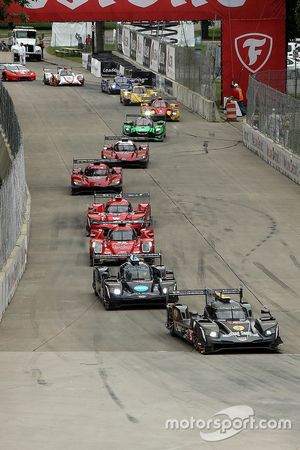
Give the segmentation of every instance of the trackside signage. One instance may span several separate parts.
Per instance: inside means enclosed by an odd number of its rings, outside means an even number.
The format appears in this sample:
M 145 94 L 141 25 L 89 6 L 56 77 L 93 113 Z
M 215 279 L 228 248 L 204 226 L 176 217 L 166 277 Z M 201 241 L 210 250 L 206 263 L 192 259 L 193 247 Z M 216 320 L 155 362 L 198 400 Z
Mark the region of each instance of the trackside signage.
M 156 21 L 222 19 L 222 81 L 223 95 L 228 97 L 231 93 L 230 84 L 233 80 L 240 84 L 245 94 L 248 84 L 248 78 L 250 74 L 256 73 L 260 70 L 284 70 L 286 57 L 285 52 L 285 0 L 210 0 L 30 0 L 27 8 L 21 8 L 16 3 L 8 9 L 12 13 L 22 12 L 26 14 L 29 22 L 44 22 L 123 21 Z M 150 67 L 150 43 L 144 40 L 143 45 L 144 63 L 146 67 Z M 130 34 L 124 35 L 123 52 L 128 55 L 127 45 L 130 48 Z M 283 84 L 280 89 L 285 90 Z M 153 64 L 157 65 L 154 59 Z

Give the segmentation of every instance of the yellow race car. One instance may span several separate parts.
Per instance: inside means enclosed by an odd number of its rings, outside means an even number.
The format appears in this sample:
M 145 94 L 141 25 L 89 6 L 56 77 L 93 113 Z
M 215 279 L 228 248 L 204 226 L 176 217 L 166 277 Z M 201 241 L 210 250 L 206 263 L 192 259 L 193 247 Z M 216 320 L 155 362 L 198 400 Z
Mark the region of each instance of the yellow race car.
M 150 102 L 157 97 L 158 93 L 156 89 L 142 85 L 135 85 L 131 88 L 133 89 L 127 90 L 125 89 L 120 91 L 120 102 L 124 105 L 130 105 L 135 104 L 140 105 L 141 103 Z

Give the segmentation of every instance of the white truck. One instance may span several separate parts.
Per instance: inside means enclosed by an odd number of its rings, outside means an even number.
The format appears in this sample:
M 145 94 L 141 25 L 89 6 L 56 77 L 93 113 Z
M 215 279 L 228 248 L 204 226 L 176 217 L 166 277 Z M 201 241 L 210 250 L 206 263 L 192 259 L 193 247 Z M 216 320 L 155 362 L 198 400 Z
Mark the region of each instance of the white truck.
M 36 59 L 37 61 L 41 61 L 42 55 L 42 51 L 41 47 L 37 43 L 37 31 L 32 27 L 17 27 L 12 30 L 12 34 L 9 38 L 9 45 L 11 46 L 11 50 L 14 54 L 15 59 L 18 59 L 18 50 L 21 43 L 23 43 L 26 49 L 26 59 Z

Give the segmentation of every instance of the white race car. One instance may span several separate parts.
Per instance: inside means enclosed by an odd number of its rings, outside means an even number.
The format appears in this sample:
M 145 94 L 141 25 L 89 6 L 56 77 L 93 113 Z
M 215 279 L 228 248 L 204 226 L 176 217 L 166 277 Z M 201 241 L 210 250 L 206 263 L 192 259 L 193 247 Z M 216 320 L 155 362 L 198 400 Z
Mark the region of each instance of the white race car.
M 75 74 L 72 69 L 64 67 L 57 67 L 57 71 L 55 72 L 51 69 L 44 68 L 44 75 L 43 80 L 44 84 L 55 86 L 84 86 L 84 78 L 83 74 Z

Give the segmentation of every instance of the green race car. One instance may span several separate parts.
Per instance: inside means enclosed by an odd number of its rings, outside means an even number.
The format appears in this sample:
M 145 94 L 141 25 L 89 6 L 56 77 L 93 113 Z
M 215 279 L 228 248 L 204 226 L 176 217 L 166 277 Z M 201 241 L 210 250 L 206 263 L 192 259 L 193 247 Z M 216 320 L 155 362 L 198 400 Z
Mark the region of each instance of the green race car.
M 123 128 L 123 134 L 127 136 L 138 138 L 151 140 L 158 141 L 163 141 L 166 136 L 166 122 L 161 120 L 154 123 L 152 119 L 145 117 L 129 114 L 128 114 L 124 123 Z M 130 117 L 132 120 L 129 120 Z

